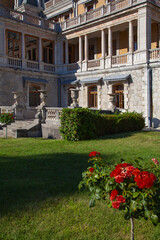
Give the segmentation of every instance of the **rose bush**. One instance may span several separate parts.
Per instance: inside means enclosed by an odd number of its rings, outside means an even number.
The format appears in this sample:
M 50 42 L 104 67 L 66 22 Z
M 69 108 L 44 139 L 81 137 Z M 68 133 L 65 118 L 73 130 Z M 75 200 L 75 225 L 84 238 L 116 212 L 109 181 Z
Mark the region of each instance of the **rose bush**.
M 2 123 L 9 124 L 13 122 L 14 121 L 14 117 L 13 113 L 1 113 L 0 116 L 0 122 Z
M 116 209 L 123 210 L 125 219 L 127 220 L 131 219 L 132 227 L 132 234 L 131 239 L 134 239 L 133 234 L 133 218 L 141 219 L 140 218 L 150 219 L 154 225 L 157 225 L 159 221 L 160 211 L 160 178 L 159 163 L 157 159 L 152 159 L 149 164 L 145 164 L 145 168 L 136 160 L 131 164 L 123 161 L 119 164 L 111 166 L 105 164 L 99 152 L 94 151 L 89 154 L 89 162 L 92 162 L 92 166 L 88 167 L 87 171 L 82 173 L 82 180 L 79 185 L 79 189 L 84 185 L 90 190 L 91 194 L 90 207 L 93 207 L 95 204 L 95 200 L 99 200 L 102 199 L 108 201 L 108 206 Z
M 14 117 L 13 113 L 1 113 L 0 116 L 0 123 L 2 123 L 6 124 L 6 139 L 7 137 L 7 125 L 13 122 L 14 122 Z

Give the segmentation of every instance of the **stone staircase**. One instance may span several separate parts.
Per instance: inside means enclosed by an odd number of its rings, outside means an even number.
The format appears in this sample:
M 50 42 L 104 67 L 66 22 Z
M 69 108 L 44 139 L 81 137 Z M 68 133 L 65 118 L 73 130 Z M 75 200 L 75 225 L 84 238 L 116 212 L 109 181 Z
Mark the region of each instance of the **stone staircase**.
M 9 125 L 7 125 L 7 136 L 13 138 L 17 138 L 18 136 L 17 132 L 20 131 L 21 133 L 25 132 L 25 134 L 32 124 L 33 126 L 34 120 L 30 119 L 28 121 L 28 119 L 26 120 L 15 120 L 15 122 L 14 122 Z M 0 137 L 6 137 L 6 127 L 3 125 L 4 126 L 0 127 Z M 22 135 L 23 137 L 23 134 Z

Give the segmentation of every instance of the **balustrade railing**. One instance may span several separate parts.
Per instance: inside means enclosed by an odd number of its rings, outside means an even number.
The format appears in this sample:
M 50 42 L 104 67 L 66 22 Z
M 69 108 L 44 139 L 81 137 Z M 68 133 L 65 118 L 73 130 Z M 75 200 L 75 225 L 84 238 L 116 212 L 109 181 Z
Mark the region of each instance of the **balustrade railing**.
M 111 12 L 117 11 L 125 8 L 129 6 L 129 0 L 120 0 L 118 1 L 113 2 L 109 3 L 111 4 Z
M 21 68 L 22 66 L 22 60 L 20 59 L 8 57 L 8 65 L 15 67 Z
M 68 64 L 67 69 L 69 71 L 73 71 L 78 69 L 79 67 L 78 63 L 71 63 L 73 64 Z
M 134 5 L 139 2 L 141 2 L 141 0 L 117 0 L 112 2 L 111 2 L 98 8 L 93 10 L 94 11 L 87 12 L 72 19 L 70 19 L 66 21 L 61 23 L 61 26 L 62 30 L 73 27 L 77 25 L 82 24 L 89 21 L 97 19 L 103 16 L 105 16 L 113 12 L 115 12 L 126 8 L 130 6 Z M 160 0 L 156 0 L 154 1 L 158 1 Z
M 126 64 L 127 62 L 127 56 L 128 56 L 126 53 L 125 55 L 113 56 L 112 57 L 112 65 L 117 65 Z
M 157 49 L 152 49 L 149 51 L 150 59 L 151 60 L 156 59 L 160 59 L 160 48 L 155 48 Z
M 98 59 L 94 60 L 96 59 L 92 60 L 88 60 L 88 68 L 100 67 L 100 60 Z
M 13 111 L 12 106 L 0 106 L 0 113 L 12 113 Z
M 48 72 L 55 72 L 55 66 L 51 64 L 48 64 L 44 63 L 44 70 Z
M 27 60 L 27 68 L 32 69 L 40 70 L 39 69 L 39 63 L 37 62 Z
M 62 110 L 62 108 L 50 107 L 46 107 L 46 121 L 53 121 L 60 122 L 60 117 Z
M 43 27 L 48 29 L 51 30 L 55 30 L 55 27 L 56 23 L 54 22 L 52 22 L 48 20 L 44 20 L 43 18 L 35 17 L 32 16 L 28 14 L 19 12 L 20 11 L 13 10 L 9 10 L 0 5 L 0 17 L 10 18 L 16 20 L 16 21 L 20 21 L 25 23 L 30 24 L 37 26 L 41 26 L 43 29 Z

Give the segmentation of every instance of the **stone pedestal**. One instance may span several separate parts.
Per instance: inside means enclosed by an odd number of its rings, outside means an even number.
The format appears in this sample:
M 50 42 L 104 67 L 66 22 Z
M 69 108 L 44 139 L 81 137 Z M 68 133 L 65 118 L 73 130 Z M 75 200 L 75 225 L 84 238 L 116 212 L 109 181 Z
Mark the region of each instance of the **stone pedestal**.
M 40 105 L 36 108 L 37 110 L 37 112 L 35 116 L 36 120 L 40 121 L 38 122 L 40 123 L 44 123 L 46 119 L 46 103 L 47 93 L 46 95 L 47 91 L 45 90 L 39 90 L 40 94 Z

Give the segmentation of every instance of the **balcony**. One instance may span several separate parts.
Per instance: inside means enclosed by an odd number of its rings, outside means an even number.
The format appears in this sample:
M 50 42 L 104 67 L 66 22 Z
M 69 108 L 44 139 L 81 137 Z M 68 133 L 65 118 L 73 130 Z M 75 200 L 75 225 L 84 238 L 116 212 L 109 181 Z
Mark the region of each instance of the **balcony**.
M 51 64 L 49 64 L 42 62 L 31 61 L 26 59 L 21 59 L 5 56 L 4 57 L 0 57 L 0 66 L 10 67 L 12 68 L 28 70 L 35 71 L 41 71 L 50 73 L 54 73 L 55 71 L 55 65 Z
M 45 20 L 42 18 L 32 16 L 25 13 L 22 13 L 15 10 L 9 10 L 5 8 L 0 5 L 0 17 L 2 17 L 10 19 L 27 24 L 42 28 L 49 30 L 56 31 L 56 23 L 52 22 L 48 20 Z
M 89 12 L 83 14 L 71 19 L 65 21 L 61 23 L 61 28 L 62 30 L 66 30 L 76 26 L 78 26 L 82 24 L 87 23 L 100 18 L 116 12 L 127 9 L 128 7 L 133 6 L 138 3 L 142 2 L 142 0 L 116 0 L 118 1 L 114 1 L 102 6 L 101 7 Z M 49 1 L 48 4 L 50 3 Z

